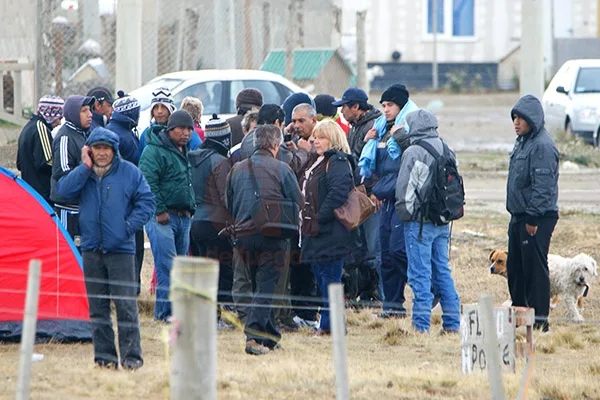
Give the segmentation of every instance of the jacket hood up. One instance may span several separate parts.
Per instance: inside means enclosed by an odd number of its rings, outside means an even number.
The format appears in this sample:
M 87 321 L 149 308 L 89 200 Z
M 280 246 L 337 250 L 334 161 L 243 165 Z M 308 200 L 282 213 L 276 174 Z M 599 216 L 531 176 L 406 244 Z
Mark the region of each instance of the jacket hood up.
M 409 127 L 409 132 L 404 131 L 407 138 L 409 138 L 411 144 L 423 139 L 430 138 L 435 138 L 439 137 L 437 130 L 438 126 L 438 122 L 436 116 L 427 110 L 421 109 L 407 114 L 406 121 Z
M 543 108 L 541 102 L 534 95 L 525 95 L 519 99 L 511 111 L 511 119 L 514 120 L 514 116 L 516 115 L 524 119 L 531 127 L 531 134 L 535 134 L 544 128 L 544 123 L 545 125 Z
M 115 159 L 120 158 L 119 151 L 119 139 L 118 135 L 111 131 L 105 128 L 99 127 L 94 129 L 89 137 L 86 142 L 86 145 L 91 146 L 98 143 L 104 143 L 111 146 L 115 153 Z
M 94 98 L 84 96 L 76 95 L 72 95 L 67 98 L 64 105 L 64 109 L 63 114 L 66 121 L 70 122 L 77 127 L 81 129 L 85 129 L 81 125 L 80 112 L 81 108 L 85 105 L 92 107 L 95 100 Z

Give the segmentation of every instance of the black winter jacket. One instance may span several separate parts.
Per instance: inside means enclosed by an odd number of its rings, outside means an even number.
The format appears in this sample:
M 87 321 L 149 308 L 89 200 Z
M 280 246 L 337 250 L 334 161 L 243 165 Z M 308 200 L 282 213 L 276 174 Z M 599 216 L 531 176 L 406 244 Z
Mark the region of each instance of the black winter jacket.
M 359 160 L 363 148 L 365 144 L 364 139 L 367 133 L 373 126 L 374 122 L 382 113 L 378 110 L 373 108 L 365 113 L 365 114 L 356 121 L 350 122 L 351 127 L 348 134 L 349 145 L 353 156 L 355 160 Z
M 507 184 L 507 199 L 506 208 L 515 220 L 524 219 L 528 225 L 537 226 L 540 218 L 547 217 L 558 217 L 558 198 L 559 154 L 553 141 L 544 127 L 544 117 L 542 105 L 538 99 L 530 95 L 526 95 L 517 102 L 511 112 L 511 118 L 515 115 L 522 117 L 531 126 L 531 134 L 517 137 L 515 146 L 510 156 L 509 170 Z
M 52 172 L 52 141 L 51 128 L 43 118 L 33 115 L 24 127 L 18 139 L 17 167 L 21 173 L 21 177 L 30 185 L 48 202 L 50 202 L 50 183 Z
M 303 175 L 300 185 L 304 187 L 305 201 L 301 211 L 302 220 L 301 225 L 301 254 L 302 262 L 308 263 L 319 262 L 325 262 L 348 257 L 354 249 L 360 248 L 359 229 L 349 232 L 334 216 L 334 210 L 345 203 L 350 192 L 353 188 L 353 172 L 356 163 L 351 155 L 329 149 L 324 155 L 323 159 L 317 159 L 318 165 L 311 170 L 307 179 Z

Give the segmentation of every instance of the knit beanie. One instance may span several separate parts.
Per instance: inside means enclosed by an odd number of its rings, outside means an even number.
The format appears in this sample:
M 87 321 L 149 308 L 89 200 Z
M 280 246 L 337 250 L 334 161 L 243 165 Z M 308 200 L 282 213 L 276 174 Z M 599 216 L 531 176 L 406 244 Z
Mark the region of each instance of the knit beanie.
M 337 107 L 331 104 L 337 100 L 333 96 L 326 94 L 321 94 L 314 97 L 314 102 L 316 106 L 316 110 L 317 114 L 321 114 L 324 116 L 334 117 L 337 113 Z
M 306 103 L 312 105 L 315 109 L 315 103 L 311 96 L 307 94 L 302 92 L 297 92 L 299 93 L 294 93 L 287 97 L 283 102 L 282 107 L 285 113 L 285 123 L 284 121 L 285 127 L 291 123 L 292 115 L 293 110 L 297 105 Z
M 63 118 L 64 105 L 65 101 L 61 97 L 53 95 L 48 95 L 41 97 L 38 103 L 37 114 L 44 119 L 47 123 L 51 124 L 57 120 Z
M 260 108 L 263 104 L 263 96 L 261 92 L 257 89 L 251 88 L 247 88 L 240 91 L 237 95 L 235 102 L 236 109 L 237 109 L 244 105 L 252 107 L 252 106 Z
M 407 102 L 409 98 L 409 93 L 405 86 L 401 84 L 393 84 L 384 91 L 381 96 L 380 103 L 382 103 L 385 101 L 389 101 L 393 102 L 398 105 L 401 110 Z
M 193 130 L 194 128 L 194 122 L 191 116 L 187 111 L 180 110 L 175 111 L 169 116 L 167 126 L 167 131 L 171 130 L 178 127 L 187 127 Z
M 152 111 L 155 106 L 159 104 L 163 105 L 168 109 L 170 114 L 173 114 L 177 109 L 173 101 L 170 89 L 164 88 L 158 88 L 151 93 L 153 97 L 151 101 L 151 110 L 150 114 L 152 115 Z
M 216 114 L 212 114 L 212 118 L 206 123 L 205 128 L 205 139 L 216 142 L 228 150 L 231 148 L 231 129 L 229 124 L 227 121 L 220 118 Z
M 113 114 L 116 113 L 121 115 L 127 118 L 133 123 L 137 125 L 140 115 L 140 105 L 137 99 L 132 96 L 127 95 L 122 91 L 118 91 L 119 99 L 115 100 L 113 104 Z

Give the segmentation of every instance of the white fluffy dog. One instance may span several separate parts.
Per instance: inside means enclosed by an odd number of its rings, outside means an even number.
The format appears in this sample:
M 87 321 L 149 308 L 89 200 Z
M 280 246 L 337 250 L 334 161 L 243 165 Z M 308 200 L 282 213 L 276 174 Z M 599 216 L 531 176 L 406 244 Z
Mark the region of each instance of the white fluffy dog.
M 571 258 L 566 258 L 556 255 L 548 254 L 548 262 L 550 274 L 551 292 L 551 308 L 555 308 L 558 302 L 558 296 L 563 297 L 566 308 L 566 316 L 574 321 L 579 322 L 583 321 L 584 319 L 580 312 L 582 309 L 582 297 L 586 297 L 591 278 L 598 275 L 596 261 L 591 257 L 583 253 Z
M 574 321 L 579 322 L 585 320 L 581 314 L 583 307 L 583 299 L 587 294 L 592 277 L 596 277 L 598 274 L 596 261 L 591 257 L 581 252 L 580 254 L 572 258 L 567 258 L 552 254 L 548 254 L 548 264 L 550 276 L 551 290 L 550 308 L 554 309 L 558 303 L 561 296 L 564 299 L 566 308 L 566 317 Z M 490 266 L 490 273 L 500 275 L 506 277 L 506 266 L 507 252 L 502 250 L 495 249 L 491 253 L 489 258 L 492 263 Z M 502 305 L 510 306 L 510 300 Z

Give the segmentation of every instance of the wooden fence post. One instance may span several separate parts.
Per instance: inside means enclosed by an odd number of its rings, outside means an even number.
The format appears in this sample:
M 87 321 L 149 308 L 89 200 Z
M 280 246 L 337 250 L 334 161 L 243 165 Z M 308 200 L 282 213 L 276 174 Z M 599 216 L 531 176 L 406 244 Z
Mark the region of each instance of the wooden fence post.
M 333 344 L 333 351 L 336 381 L 336 400 L 346 400 L 350 398 L 350 394 L 348 377 L 347 356 L 346 333 L 344 313 L 345 309 L 344 305 L 343 288 L 342 284 L 337 283 L 335 284 L 330 284 L 328 288 L 331 328 Z
M 29 266 L 29 270 L 26 299 L 21 339 L 19 369 L 16 400 L 25 400 L 30 398 L 30 382 L 33 348 L 35 340 L 38 305 L 40 284 L 41 264 L 41 260 L 31 260 Z
M 196 399 L 215 400 L 217 388 L 216 377 L 217 349 L 217 306 L 216 302 L 218 287 L 219 264 L 217 260 L 204 258 L 178 256 L 174 259 L 172 272 L 170 297 L 172 302 L 173 316 L 173 329 L 177 332 L 174 340 L 170 386 L 170 399 Z

